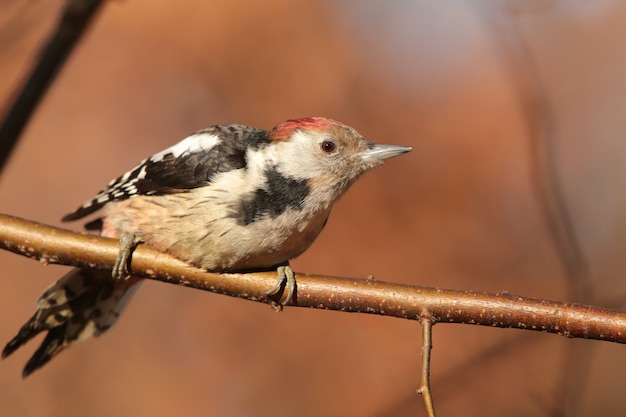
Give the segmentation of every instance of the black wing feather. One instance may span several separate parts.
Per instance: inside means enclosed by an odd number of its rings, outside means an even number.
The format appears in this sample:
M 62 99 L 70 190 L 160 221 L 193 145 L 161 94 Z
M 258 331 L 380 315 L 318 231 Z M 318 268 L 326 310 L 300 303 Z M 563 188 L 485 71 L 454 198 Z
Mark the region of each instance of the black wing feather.
M 269 143 L 264 130 L 241 125 L 217 125 L 195 133 L 184 140 L 200 140 L 201 135 L 217 136 L 220 140 L 216 145 L 207 149 L 186 150 L 180 155 L 168 152 L 171 148 L 143 161 L 131 170 L 113 181 L 92 199 L 73 212 L 63 217 L 63 222 L 79 219 L 95 212 L 111 201 L 119 201 L 138 195 L 162 195 L 172 193 L 183 192 L 209 184 L 216 174 L 246 167 L 246 153 L 249 148 L 259 148 Z

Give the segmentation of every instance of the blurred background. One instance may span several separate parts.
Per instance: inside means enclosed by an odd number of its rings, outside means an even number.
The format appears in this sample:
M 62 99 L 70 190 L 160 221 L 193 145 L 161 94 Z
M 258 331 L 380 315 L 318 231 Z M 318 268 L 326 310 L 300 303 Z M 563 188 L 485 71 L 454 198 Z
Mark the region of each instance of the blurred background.
M 373 141 L 414 147 L 413 152 L 390 162 L 361 179 L 337 205 L 322 236 L 292 266 L 298 271 L 452 288 L 500 292 L 623 308 L 626 230 L 626 141 L 622 138 L 626 127 L 626 3 L 619 1 L 319 1 L 150 1 L 107 2 L 36 112 L 0 181 L 0 212 L 59 226 L 60 219 L 140 160 L 209 125 L 235 122 L 266 128 L 289 118 L 314 115 L 334 118 L 352 126 Z M 37 416 L 413 416 L 426 414 L 419 394 L 420 328 L 416 322 L 381 317 L 292 308 L 276 315 L 268 306 L 156 282 L 145 282 L 114 330 L 65 352 L 24 381 L 20 371 L 41 337 L 0 363 L 0 416 Z M 435 326 L 432 377 L 434 398 L 439 415 L 490 416 L 529 416 L 623 415 L 626 353 L 624 346 L 523 331 L 440 324 Z M 5 107 L 57 22 L 64 1 L 3 0 L 0 5 L 0 102 Z M 0 251 L 0 343 L 6 343 L 33 312 L 37 296 L 67 270 Z M 80 222 L 62 226 L 82 230 Z

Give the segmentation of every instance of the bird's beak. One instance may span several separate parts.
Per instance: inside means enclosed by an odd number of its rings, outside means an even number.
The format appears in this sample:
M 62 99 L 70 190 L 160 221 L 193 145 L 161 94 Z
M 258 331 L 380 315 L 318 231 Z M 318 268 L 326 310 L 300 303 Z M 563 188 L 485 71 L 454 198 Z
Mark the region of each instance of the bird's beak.
M 360 157 L 364 160 L 383 160 L 403 154 L 411 151 L 413 149 L 410 147 L 398 146 L 394 145 L 378 144 L 372 143 L 366 151 L 360 153 Z

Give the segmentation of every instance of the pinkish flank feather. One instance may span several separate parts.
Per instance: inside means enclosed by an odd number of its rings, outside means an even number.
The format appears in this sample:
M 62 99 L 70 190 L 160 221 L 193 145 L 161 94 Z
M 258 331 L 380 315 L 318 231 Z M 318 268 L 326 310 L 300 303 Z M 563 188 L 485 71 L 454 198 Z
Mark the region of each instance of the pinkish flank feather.
M 342 126 L 341 123 L 334 120 L 322 117 L 306 117 L 308 118 L 291 119 L 277 125 L 271 130 L 268 136 L 272 140 L 277 141 L 281 141 L 289 139 L 296 129 L 300 128 L 316 130 L 327 129 L 332 126 Z

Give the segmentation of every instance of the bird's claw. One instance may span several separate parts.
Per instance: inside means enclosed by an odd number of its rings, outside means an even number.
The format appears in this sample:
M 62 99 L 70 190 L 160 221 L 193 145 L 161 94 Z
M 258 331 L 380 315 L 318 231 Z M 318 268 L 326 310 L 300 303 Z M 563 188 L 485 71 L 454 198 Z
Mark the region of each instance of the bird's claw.
M 131 275 L 130 273 L 129 266 L 133 252 L 140 240 L 135 235 L 128 233 L 123 233 L 120 237 L 120 249 L 112 271 L 112 277 L 116 280 L 125 280 L 129 279 Z
M 269 296 L 273 296 L 277 295 L 280 291 L 284 283 L 285 291 L 287 292 L 287 296 L 280 303 L 280 307 L 290 304 L 293 299 L 296 289 L 296 284 L 295 275 L 293 271 L 289 265 L 282 265 L 277 267 L 278 278 L 274 286 L 266 294 Z

